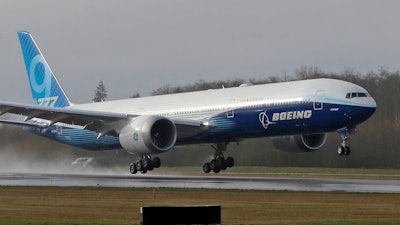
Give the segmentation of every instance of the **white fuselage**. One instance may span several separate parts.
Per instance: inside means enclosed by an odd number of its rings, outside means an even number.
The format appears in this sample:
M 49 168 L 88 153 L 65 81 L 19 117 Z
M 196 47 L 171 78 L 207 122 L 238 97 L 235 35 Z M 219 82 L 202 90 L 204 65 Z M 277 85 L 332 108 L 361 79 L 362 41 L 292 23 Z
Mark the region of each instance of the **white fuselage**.
M 76 109 L 88 109 L 96 111 L 115 112 L 136 115 L 150 115 L 154 114 L 169 117 L 196 119 L 201 119 L 209 117 L 219 113 L 239 108 L 243 108 L 255 106 L 262 106 L 266 107 L 274 105 L 285 105 L 298 102 L 315 102 L 341 104 L 350 106 L 371 107 L 376 107 L 376 103 L 371 97 L 347 99 L 346 93 L 367 93 L 367 91 L 361 87 L 354 84 L 338 80 L 328 79 L 316 79 L 314 80 L 307 80 L 268 84 L 229 88 L 213 89 L 202 91 L 136 98 L 75 105 L 70 107 Z

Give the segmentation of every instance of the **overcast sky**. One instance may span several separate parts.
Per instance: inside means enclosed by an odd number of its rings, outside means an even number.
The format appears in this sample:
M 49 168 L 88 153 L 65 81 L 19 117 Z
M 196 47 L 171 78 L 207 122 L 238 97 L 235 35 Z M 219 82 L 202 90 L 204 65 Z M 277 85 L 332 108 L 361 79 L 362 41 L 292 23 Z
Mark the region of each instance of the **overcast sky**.
M 400 70 L 400 1 L 341 0 L 327 1 L 315 0 L 237 1 L 211 0 L 191 1 L 187 0 L 177 1 L 119 1 L 89 0 L 34 1 L 0 0 L 0 101 L 32 102 L 16 30 L 26 30 L 31 32 L 49 64 L 72 101 L 77 103 L 90 102 L 94 95 L 94 90 L 101 79 L 105 83 L 110 99 L 126 98 L 138 92 L 143 96 L 164 85 L 181 85 L 190 84 L 201 79 L 214 80 L 261 78 L 272 76 L 294 75 L 295 71 L 302 66 L 316 66 L 327 72 L 339 73 L 349 68 L 364 74 L 370 71 L 378 71 L 383 65 L 393 71 Z

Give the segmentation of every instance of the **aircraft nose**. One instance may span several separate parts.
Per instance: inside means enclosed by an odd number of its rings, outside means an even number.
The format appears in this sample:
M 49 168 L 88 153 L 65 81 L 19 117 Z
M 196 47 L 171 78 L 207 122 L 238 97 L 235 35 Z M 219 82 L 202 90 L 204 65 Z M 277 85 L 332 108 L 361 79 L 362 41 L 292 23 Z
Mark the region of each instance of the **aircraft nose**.
M 377 105 L 375 100 L 371 97 L 370 100 L 370 107 L 375 108 L 376 110 Z
M 365 121 L 373 115 L 376 110 L 377 105 L 375 101 L 372 97 L 369 97 L 365 98 L 359 98 L 358 100 L 359 110 L 355 111 L 355 112 L 357 115 L 357 124 Z M 354 116 L 353 119 L 355 118 Z
M 377 104 L 373 97 L 369 96 L 368 97 L 362 98 L 356 98 L 355 102 L 360 106 L 368 108 L 371 108 L 376 109 L 377 105 Z
M 374 100 L 371 96 L 368 100 L 367 106 L 365 111 L 369 111 L 367 112 L 368 116 L 367 118 L 368 118 L 373 115 L 376 110 L 377 105 L 375 100 Z

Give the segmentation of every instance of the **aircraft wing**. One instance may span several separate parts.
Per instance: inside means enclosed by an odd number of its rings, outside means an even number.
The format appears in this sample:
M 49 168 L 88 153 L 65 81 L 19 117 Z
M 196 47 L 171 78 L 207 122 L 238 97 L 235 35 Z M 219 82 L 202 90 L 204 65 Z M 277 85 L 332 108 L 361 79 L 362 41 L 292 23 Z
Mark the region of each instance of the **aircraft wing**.
M 85 129 L 99 133 L 99 137 L 106 135 L 111 135 L 118 136 L 119 131 L 127 124 L 129 119 L 140 116 L 141 115 L 135 115 L 123 113 L 105 112 L 68 108 L 51 107 L 29 104 L 5 102 L 0 102 L 0 116 L 7 113 L 24 116 L 24 120 L 0 119 L 0 123 L 33 127 L 42 128 L 58 123 L 62 123 L 81 126 Z M 201 121 L 173 118 L 169 118 L 177 125 L 178 135 L 182 137 L 189 136 L 200 132 L 206 129 Z

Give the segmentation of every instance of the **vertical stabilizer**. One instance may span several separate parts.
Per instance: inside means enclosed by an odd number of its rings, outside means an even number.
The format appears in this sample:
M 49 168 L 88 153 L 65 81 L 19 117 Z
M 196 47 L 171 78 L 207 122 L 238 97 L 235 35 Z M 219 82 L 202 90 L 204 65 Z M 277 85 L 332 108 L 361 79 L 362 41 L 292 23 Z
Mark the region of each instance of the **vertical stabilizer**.
M 19 31 L 18 34 L 24 59 L 33 98 L 35 104 L 46 106 L 55 107 L 66 107 L 71 105 L 71 103 L 57 80 L 46 61 L 32 37 L 30 33 L 25 31 Z

